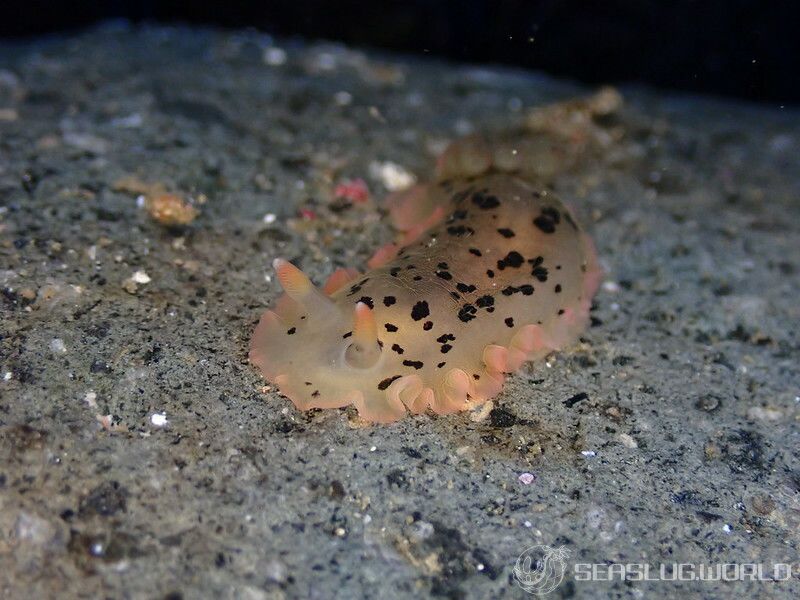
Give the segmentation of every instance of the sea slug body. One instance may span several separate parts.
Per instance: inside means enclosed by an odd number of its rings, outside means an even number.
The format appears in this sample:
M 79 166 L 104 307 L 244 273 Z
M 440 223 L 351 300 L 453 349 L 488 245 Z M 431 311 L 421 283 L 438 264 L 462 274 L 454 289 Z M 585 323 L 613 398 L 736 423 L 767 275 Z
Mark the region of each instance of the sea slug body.
M 364 275 L 351 269 L 335 271 L 321 291 L 296 267 L 278 258 L 273 265 L 286 293 L 262 316 L 251 343 L 250 360 L 300 409 L 355 406 L 363 420 L 390 423 L 409 413 L 432 412 L 442 414 L 468 409 L 500 393 L 505 377 L 525 363 L 572 343 L 587 324 L 591 300 L 601 278 L 593 246 L 565 205 L 539 181 L 521 177 L 519 165 L 505 166 L 500 158 L 501 148 L 473 139 L 456 144 L 440 158 L 437 181 L 392 196 L 388 203 L 393 222 L 404 238 L 377 251 Z

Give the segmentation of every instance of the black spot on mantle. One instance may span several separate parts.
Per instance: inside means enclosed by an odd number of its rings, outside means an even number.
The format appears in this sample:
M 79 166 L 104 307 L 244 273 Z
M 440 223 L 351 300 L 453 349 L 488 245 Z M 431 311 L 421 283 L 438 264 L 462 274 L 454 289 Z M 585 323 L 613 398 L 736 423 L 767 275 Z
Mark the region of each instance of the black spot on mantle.
M 397 375 L 390 377 L 383 380 L 377 386 L 379 390 L 385 390 L 390 386 L 392 382 L 401 377 L 401 375 Z
M 511 251 L 504 258 L 497 261 L 497 265 L 498 269 L 503 270 L 507 267 L 515 268 L 519 268 L 524 262 L 524 258 L 519 252 L 515 251 Z
M 533 220 L 533 224 L 543 232 L 547 234 L 551 234 L 555 232 L 556 226 L 560 221 L 560 215 L 559 211 L 551 207 L 543 207 L 541 210 L 541 214 Z
M 482 192 L 476 192 L 472 197 L 472 203 L 476 205 L 479 209 L 488 210 L 496 208 L 501 204 L 495 195 L 488 195 Z
M 414 306 L 411 312 L 411 316 L 414 321 L 418 321 L 430 315 L 430 310 L 427 301 L 418 301 Z
M 461 321 L 466 323 L 474 319 L 477 311 L 477 308 L 471 304 L 466 304 L 458 311 L 458 317 Z
M 448 234 L 458 237 L 461 237 L 474 234 L 475 232 L 473 228 L 462 225 L 457 226 L 449 226 L 447 229 Z
M 412 367 L 416 370 L 422 369 L 424 365 L 425 364 L 421 361 L 404 360 L 403 363 L 404 366 Z

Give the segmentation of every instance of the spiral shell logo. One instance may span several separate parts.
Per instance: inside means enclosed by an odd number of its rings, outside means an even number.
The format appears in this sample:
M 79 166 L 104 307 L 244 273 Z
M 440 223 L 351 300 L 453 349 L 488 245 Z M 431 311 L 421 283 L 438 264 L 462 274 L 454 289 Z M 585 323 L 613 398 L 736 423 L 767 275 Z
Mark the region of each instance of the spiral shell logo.
M 541 596 L 553 591 L 562 581 L 566 572 L 566 560 L 571 552 L 563 546 L 556 548 L 546 545 L 537 545 L 528 548 L 519 556 L 514 567 L 514 575 L 517 581 L 524 591 Z

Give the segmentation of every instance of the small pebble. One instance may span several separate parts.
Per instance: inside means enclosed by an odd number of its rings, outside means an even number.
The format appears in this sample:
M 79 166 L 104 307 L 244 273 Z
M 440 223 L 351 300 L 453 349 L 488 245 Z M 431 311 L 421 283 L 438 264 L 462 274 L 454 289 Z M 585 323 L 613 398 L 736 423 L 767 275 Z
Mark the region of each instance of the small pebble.
M 109 150 L 109 141 L 94 135 L 86 133 L 70 132 L 65 132 L 62 137 L 64 142 L 68 145 L 81 150 L 95 154 L 103 154 Z
M 269 47 L 264 50 L 263 59 L 266 64 L 272 66 L 280 66 L 286 63 L 287 59 L 287 55 L 286 51 L 278 47 Z
M 454 125 L 454 129 L 457 134 L 458 135 L 463 137 L 469 135 L 474 132 L 475 127 L 472 123 L 465 119 L 458 119 Z
M 131 278 L 132 281 L 138 284 L 146 284 L 152 280 L 144 270 L 135 271 Z
M 337 65 L 337 58 L 332 53 L 326 52 L 320 52 L 315 58 L 313 66 L 320 71 L 332 71 L 336 69 Z
M 150 217 L 157 222 L 168 227 L 177 226 L 188 225 L 198 216 L 199 212 L 192 204 L 180 195 L 171 193 L 163 193 L 146 197 L 145 206 Z
M 748 408 L 747 412 L 747 416 L 750 420 L 773 421 L 780 421 L 783 417 L 783 412 L 773 407 L 761 407 L 756 406 Z
M 114 118 L 110 124 L 114 127 L 128 129 L 133 129 L 141 127 L 145 121 L 140 113 L 134 113 L 124 117 Z
M 265 566 L 265 575 L 269 581 L 280 584 L 282 584 L 286 582 L 288 578 L 288 567 L 281 561 L 277 559 L 274 559 L 267 562 Z
M 67 349 L 64 342 L 61 338 L 54 338 L 50 343 L 50 350 L 54 353 L 59 354 L 63 354 L 67 352 Z
M 534 482 L 536 478 L 534 474 L 526 472 L 519 475 L 518 480 L 524 485 L 529 485 Z
M 352 103 L 353 97 L 349 92 L 345 91 L 338 91 L 334 96 L 334 102 L 339 106 L 346 106 Z
M 93 391 L 88 391 L 84 397 L 84 402 L 86 402 L 89 407 L 93 408 L 97 408 L 97 393 Z
M 408 188 L 416 182 L 416 177 L 403 167 L 395 163 L 388 161 L 383 163 L 375 161 L 369 165 L 369 172 L 372 177 L 379 180 L 387 190 L 392 191 Z
M 168 422 L 165 411 L 162 413 L 155 413 L 151 415 L 150 420 L 151 424 L 157 427 L 162 427 L 167 426 Z

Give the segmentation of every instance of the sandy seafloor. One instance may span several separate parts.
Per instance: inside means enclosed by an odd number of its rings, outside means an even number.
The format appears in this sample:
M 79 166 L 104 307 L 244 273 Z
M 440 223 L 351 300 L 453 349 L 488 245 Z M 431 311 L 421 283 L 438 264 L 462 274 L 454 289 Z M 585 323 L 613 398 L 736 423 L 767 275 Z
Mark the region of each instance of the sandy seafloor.
M 799 575 L 786 582 L 585 582 L 574 579 L 573 563 L 712 564 L 716 563 L 799 563 L 800 532 L 799 396 L 800 116 L 797 110 L 624 87 L 626 150 L 618 157 L 559 180 L 556 186 L 594 237 L 607 273 L 589 329 L 579 344 L 511 378 L 489 413 L 409 418 L 390 426 L 362 426 L 352 410 L 301 412 L 265 385 L 247 361 L 248 339 L 261 312 L 279 293 L 270 265 L 275 256 L 291 258 L 319 282 L 337 266 L 358 266 L 393 235 L 379 208 L 387 187 L 430 175 L 435 153 L 461 134 L 510 128 L 531 107 L 589 91 L 536 74 L 376 54 L 339 46 L 197 30 L 108 26 L 83 35 L 0 47 L 0 595 L 4 598 L 529 598 L 514 581 L 513 565 L 525 548 L 539 544 L 568 549 L 567 577 L 548 597 L 799 597 Z M 201 214 L 185 229 L 163 228 L 118 181 L 131 175 L 194 200 Z M 363 177 L 374 200 L 360 207 L 330 202 L 336 183 Z

